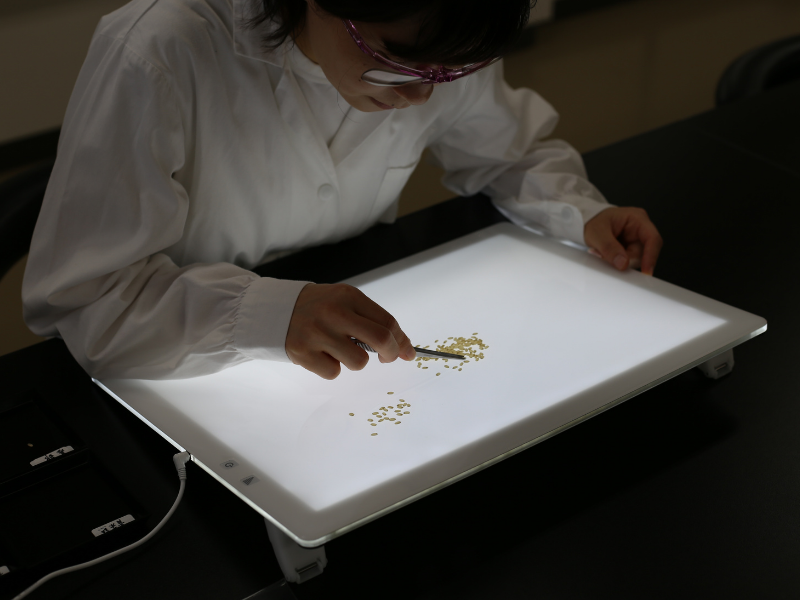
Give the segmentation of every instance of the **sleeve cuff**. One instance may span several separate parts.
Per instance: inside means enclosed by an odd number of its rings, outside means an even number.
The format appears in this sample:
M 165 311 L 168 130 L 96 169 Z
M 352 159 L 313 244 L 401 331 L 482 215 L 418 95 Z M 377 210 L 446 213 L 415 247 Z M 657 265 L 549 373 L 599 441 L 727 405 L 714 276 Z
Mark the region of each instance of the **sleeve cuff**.
M 500 212 L 516 225 L 532 230 L 538 233 L 569 241 L 580 246 L 586 246 L 583 233 L 585 224 L 601 211 L 615 205 L 582 196 L 564 196 L 557 200 L 539 200 L 529 199 L 524 203 L 515 198 L 496 199 L 492 202 Z
M 286 337 L 296 301 L 303 288 L 311 282 L 265 278 L 259 278 L 252 281 L 245 290 L 234 322 L 234 342 L 238 351 L 252 359 L 291 362 L 285 350 Z

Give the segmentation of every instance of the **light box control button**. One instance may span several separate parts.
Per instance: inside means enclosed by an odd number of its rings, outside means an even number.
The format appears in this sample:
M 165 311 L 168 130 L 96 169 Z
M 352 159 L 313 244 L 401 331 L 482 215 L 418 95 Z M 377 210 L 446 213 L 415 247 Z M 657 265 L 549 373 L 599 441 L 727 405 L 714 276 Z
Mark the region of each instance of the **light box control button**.
M 236 461 L 231 459 L 232 460 L 227 460 L 219 464 L 221 466 L 226 469 L 230 469 L 235 467 L 239 465 L 240 464 Z

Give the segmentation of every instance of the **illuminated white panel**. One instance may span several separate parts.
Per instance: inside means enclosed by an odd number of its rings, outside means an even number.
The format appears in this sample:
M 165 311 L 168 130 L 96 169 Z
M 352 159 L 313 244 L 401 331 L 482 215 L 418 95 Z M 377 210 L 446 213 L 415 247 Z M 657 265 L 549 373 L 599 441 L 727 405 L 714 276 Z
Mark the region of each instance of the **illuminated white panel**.
M 286 363 L 250 362 L 213 375 L 189 380 L 165 381 L 108 380 L 101 385 L 175 444 L 190 451 L 199 463 L 249 503 L 301 542 L 322 542 L 373 516 L 618 400 L 630 396 L 766 329 L 763 319 L 634 271 L 619 273 L 588 254 L 531 234 L 509 224 L 501 224 L 348 281 L 392 313 L 416 346 L 433 346 L 449 337 L 478 337 L 488 346 L 481 361 L 471 360 L 457 372 L 454 361 L 411 362 L 380 363 L 374 354 L 365 370 L 353 373 L 345 369 L 335 381 L 324 380 L 299 367 Z M 406 414 L 373 426 L 368 420 L 380 407 L 397 407 L 402 399 Z M 221 464 L 231 458 L 239 464 L 226 470 Z M 253 475 L 259 480 L 248 486 L 241 481 Z

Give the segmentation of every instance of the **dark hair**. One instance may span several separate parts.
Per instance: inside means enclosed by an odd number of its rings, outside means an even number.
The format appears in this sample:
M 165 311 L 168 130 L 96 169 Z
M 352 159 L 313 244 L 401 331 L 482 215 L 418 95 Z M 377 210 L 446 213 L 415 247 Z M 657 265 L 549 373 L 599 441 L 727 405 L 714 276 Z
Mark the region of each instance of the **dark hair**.
M 514 45 L 527 22 L 531 7 L 535 0 L 395 0 L 390 2 L 370 0 L 316 0 L 316 4 L 324 11 L 336 17 L 357 22 L 390 23 L 407 18 L 420 17 L 420 30 L 416 42 L 411 46 L 386 43 L 386 48 L 392 55 L 411 61 L 427 61 L 445 64 L 469 64 L 486 60 L 502 55 Z M 268 21 L 274 25 L 262 37 L 264 50 L 272 50 L 283 44 L 288 37 L 297 35 L 304 27 L 308 5 L 305 0 L 254 0 L 255 4 L 262 4 L 262 12 L 247 22 L 247 27 L 257 27 Z

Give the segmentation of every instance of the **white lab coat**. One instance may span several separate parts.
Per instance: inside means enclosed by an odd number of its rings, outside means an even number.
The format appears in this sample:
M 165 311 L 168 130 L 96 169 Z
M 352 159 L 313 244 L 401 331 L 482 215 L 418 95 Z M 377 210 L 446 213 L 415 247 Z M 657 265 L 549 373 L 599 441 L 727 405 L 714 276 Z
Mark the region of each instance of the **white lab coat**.
M 24 313 L 27 324 L 39 336 L 61 336 L 76 359 L 93 376 L 103 378 L 182 378 L 206 374 L 252 359 L 289 361 L 284 344 L 295 301 L 306 282 L 260 278 L 248 269 L 288 252 L 355 236 L 378 222 L 393 222 L 400 192 L 427 146 L 446 171 L 444 184 L 457 195 L 485 192 L 517 223 L 530 223 L 557 237 L 583 244 L 583 224 L 609 204 L 587 180 L 579 153 L 562 141 L 539 141 L 553 130 L 558 114 L 532 90 L 511 90 L 502 80 L 502 64 L 435 89 L 425 106 L 363 114 L 338 101 L 347 113 L 336 131 L 319 120 L 334 115 L 324 97 L 335 93 L 321 71 L 290 43 L 269 54 L 261 50 L 259 32 L 233 26 L 249 11 L 244 0 L 135 0 L 100 21 L 67 109 L 54 168 L 33 239 L 23 286 Z

